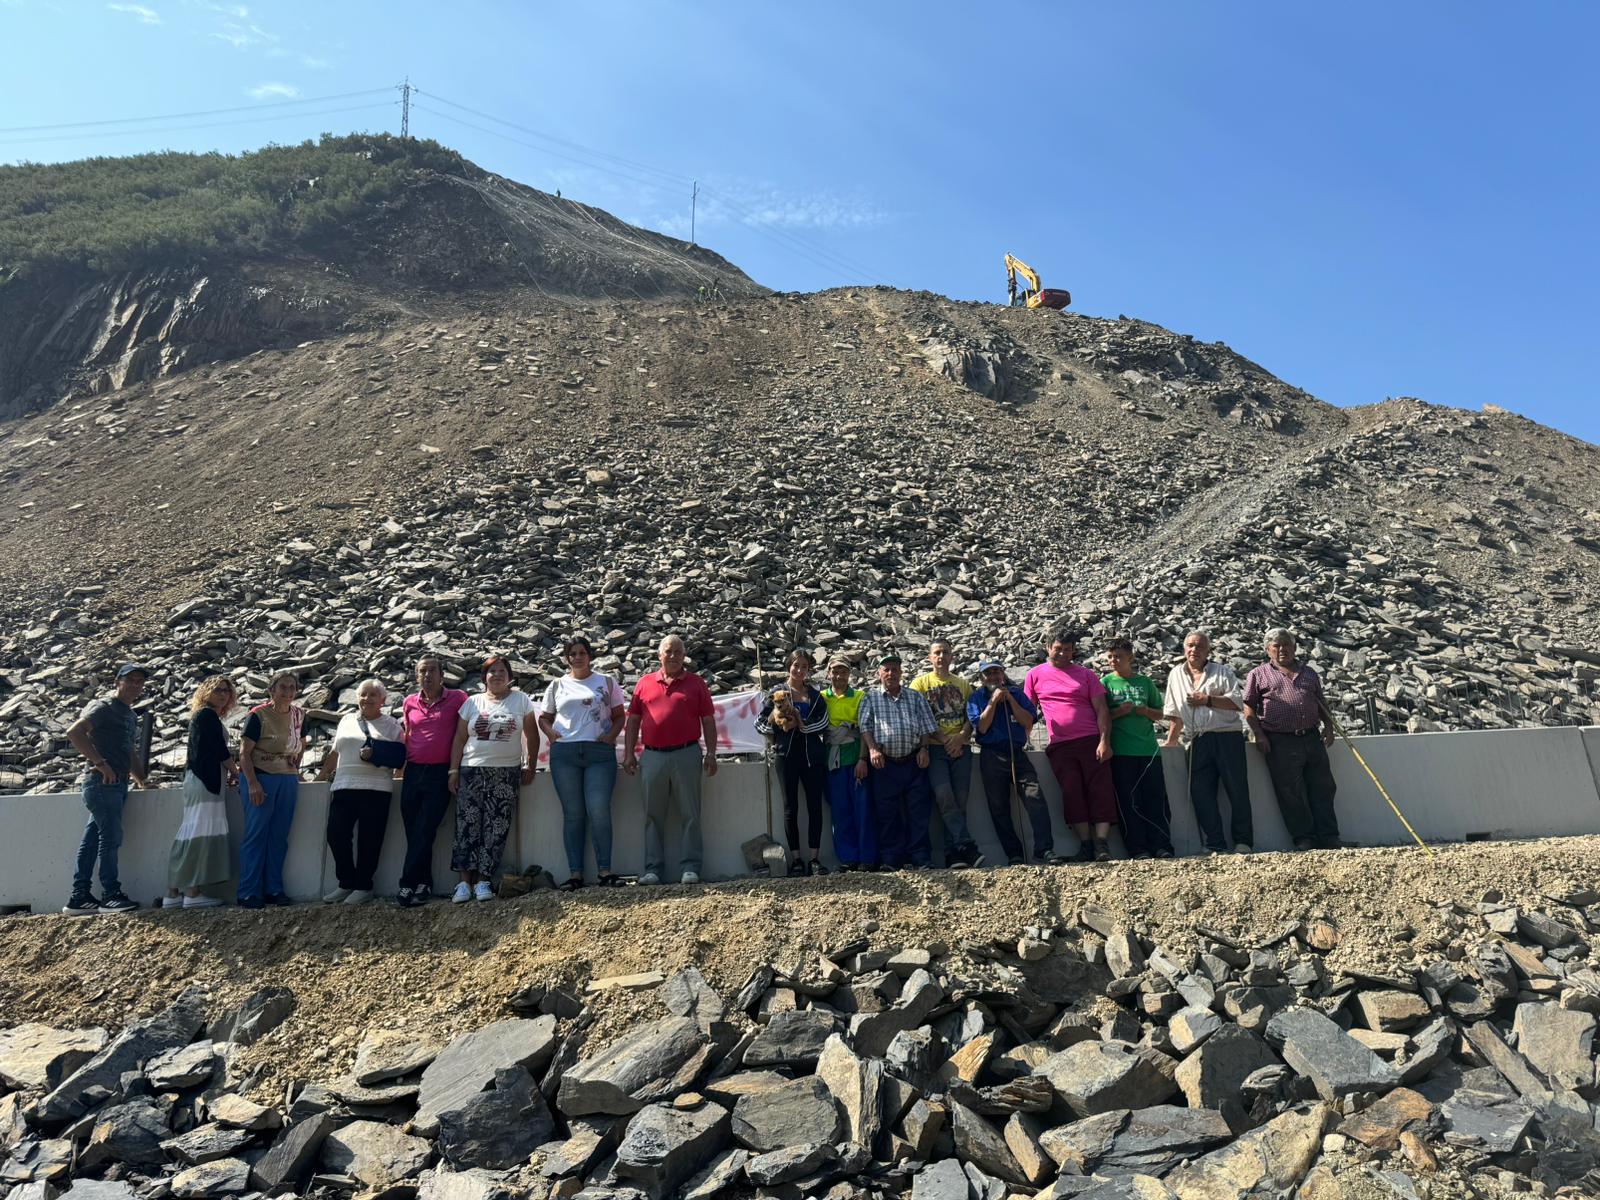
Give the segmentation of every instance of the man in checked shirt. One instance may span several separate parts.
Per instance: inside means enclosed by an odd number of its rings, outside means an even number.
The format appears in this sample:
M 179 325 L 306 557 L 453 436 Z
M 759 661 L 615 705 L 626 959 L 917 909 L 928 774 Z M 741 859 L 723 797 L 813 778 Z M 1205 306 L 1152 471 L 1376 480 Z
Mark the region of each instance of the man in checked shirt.
M 931 814 L 931 790 L 927 772 L 930 740 L 938 731 L 930 704 L 922 693 L 902 686 L 902 658 L 890 650 L 878 662 L 879 687 L 870 689 L 862 700 L 857 719 L 871 770 L 868 777 L 869 802 L 875 817 L 882 869 L 896 869 L 909 865 L 915 869 L 927 869 L 932 861 L 929 822 Z

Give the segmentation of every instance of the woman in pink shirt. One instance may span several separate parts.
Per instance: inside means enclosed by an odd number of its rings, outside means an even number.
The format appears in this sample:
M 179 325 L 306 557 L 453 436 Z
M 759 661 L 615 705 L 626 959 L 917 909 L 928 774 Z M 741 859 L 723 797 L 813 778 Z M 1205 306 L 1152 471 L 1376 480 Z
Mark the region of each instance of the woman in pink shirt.
M 1061 793 L 1064 818 L 1080 839 L 1079 862 L 1104 861 L 1110 859 L 1109 831 L 1116 818 L 1116 804 L 1109 764 L 1112 756 L 1110 737 L 1111 723 L 1102 681 L 1096 673 L 1073 662 L 1080 634 L 1069 629 L 1052 634 L 1047 661 L 1029 670 L 1024 682 L 1024 693 L 1038 707 L 1050 738 L 1045 752 Z

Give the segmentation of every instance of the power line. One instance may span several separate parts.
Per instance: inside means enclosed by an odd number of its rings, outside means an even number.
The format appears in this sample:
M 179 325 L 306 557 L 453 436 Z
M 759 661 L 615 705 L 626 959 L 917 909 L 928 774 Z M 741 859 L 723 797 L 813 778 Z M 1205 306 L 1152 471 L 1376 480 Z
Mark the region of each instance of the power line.
M 330 95 L 260 102 L 252 105 L 149 116 L 119 118 L 29 126 L 0 127 L 0 134 L 80 128 L 91 126 L 170 120 L 181 120 L 196 117 L 222 115 L 238 112 L 254 111 L 258 109 L 327 102 L 388 92 L 391 88 L 376 88 Z
M 777 229 L 758 220 L 755 215 L 715 189 L 704 186 L 703 191 L 718 198 L 724 207 L 732 211 L 745 227 L 767 238 L 780 248 L 803 257 L 823 269 L 861 277 L 872 283 L 883 282 L 876 272 L 833 251 L 814 245 L 785 230 Z M 566 147 L 587 156 L 621 164 L 633 170 L 646 172 L 676 183 L 699 187 L 691 177 L 590 148 L 582 144 L 554 136 L 451 100 L 436 93 L 412 89 L 432 99 L 516 130 L 543 141 Z M 571 161 L 647 186 L 662 186 L 655 181 L 639 178 L 588 160 L 534 145 L 437 110 L 426 110 L 462 125 Z
M 129 136 L 147 136 L 256 123 L 287 118 L 313 117 L 383 109 L 393 109 L 396 101 L 385 101 L 380 103 L 306 112 L 282 113 L 230 121 L 201 123 L 192 125 L 151 128 L 88 131 L 70 134 L 60 134 L 18 139 L 10 139 L 3 144 L 7 146 L 49 142 L 74 141 L 86 138 Z

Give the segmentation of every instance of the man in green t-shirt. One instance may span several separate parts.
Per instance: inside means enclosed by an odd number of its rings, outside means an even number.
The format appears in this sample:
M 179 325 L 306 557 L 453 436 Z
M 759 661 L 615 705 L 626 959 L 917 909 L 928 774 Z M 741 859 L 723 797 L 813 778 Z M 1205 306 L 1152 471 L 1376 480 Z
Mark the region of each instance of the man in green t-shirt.
M 1170 837 L 1168 805 L 1163 768 L 1153 722 L 1162 719 L 1163 694 L 1149 677 L 1134 672 L 1132 642 L 1119 637 L 1109 643 L 1107 654 L 1111 670 L 1102 676 L 1111 717 L 1112 773 L 1124 842 L 1132 858 L 1170 858 L 1175 856 Z

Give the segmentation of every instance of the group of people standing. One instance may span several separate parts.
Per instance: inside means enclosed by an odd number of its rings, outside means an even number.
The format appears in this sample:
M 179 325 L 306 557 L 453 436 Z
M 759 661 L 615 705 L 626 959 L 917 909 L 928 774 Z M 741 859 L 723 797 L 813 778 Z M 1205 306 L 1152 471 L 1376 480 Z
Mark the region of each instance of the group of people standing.
M 985 863 L 966 820 L 975 758 L 992 825 L 1010 864 L 1028 860 L 1011 812 L 1013 796 L 1026 814 L 1035 861 L 1059 864 L 1049 811 L 1027 748 L 1040 719 L 1048 734 L 1045 754 L 1082 862 L 1108 859 L 1113 824 L 1133 857 L 1173 857 L 1168 803 L 1154 725 L 1167 723 L 1166 745 L 1187 747 L 1192 800 L 1207 852 L 1250 852 L 1253 833 L 1244 759 L 1246 723 L 1267 762 L 1283 816 L 1297 850 L 1340 845 L 1326 750 L 1334 730 L 1315 671 L 1299 661 L 1287 630 L 1269 633 L 1266 661 L 1241 683 L 1230 667 L 1211 660 L 1207 635 L 1191 632 L 1163 690 L 1134 669 L 1134 646 L 1123 638 L 1109 643 L 1104 674 L 1077 663 L 1079 633 L 1066 629 L 1051 636 L 1046 658 L 1015 684 L 997 658 L 981 659 L 977 687 L 952 671 L 954 647 L 944 638 L 930 644 L 927 669 L 903 686 L 900 655 L 879 656 L 876 688 L 855 688 L 849 659 L 830 659 L 825 688 L 814 685 L 815 658 L 802 649 L 788 656 L 785 681 L 764 693 L 755 725 L 775 750 L 791 873 L 826 874 L 819 852 L 826 801 L 839 867 L 847 871 L 930 867 L 933 806 L 943 823 L 946 866 L 969 869 Z M 357 685 L 355 711 L 340 718 L 317 777 L 331 784 L 326 835 L 337 879 L 324 901 L 356 905 L 370 900 L 396 788 L 407 842 L 397 901 L 412 908 L 433 898 L 433 842 L 453 798 L 456 809 L 451 861 L 454 903 L 491 900 L 521 788 L 531 782 L 543 738 L 562 811 L 569 891 L 584 886 L 585 851 L 592 845 L 599 886 L 613 886 L 611 799 L 619 769 L 640 777 L 644 811 L 644 885 L 662 882 L 668 819 L 675 808 L 680 822 L 680 882 L 698 883 L 701 869 L 700 779 L 717 773 L 716 730 L 710 689 L 686 666 L 684 642 L 671 634 L 658 647 L 659 669 L 640 678 L 630 701 L 615 680 L 593 669 L 591 644 L 576 637 L 563 647 L 568 668 L 537 700 L 517 688 L 509 659 L 495 654 L 481 664 L 482 690 L 474 695 L 445 686 L 443 661 L 427 654 L 416 663 L 417 688 L 390 717 L 386 686 L 372 678 Z M 240 784 L 244 820 L 235 897 L 242 908 L 289 904 L 283 877 L 305 749 L 297 676 L 284 672 L 269 679 L 266 700 L 249 710 L 235 751 L 224 722 L 237 705 L 235 684 L 222 674 L 202 681 L 191 702 L 181 824 L 172 845 L 165 907 L 215 907 L 231 873 L 224 788 Z M 67 734 L 87 762 L 81 788 L 89 816 L 65 913 L 118 913 L 137 909 L 117 877 L 129 781 L 146 786 L 136 754 L 136 704 L 151 672 L 136 663 L 117 670 L 113 695 L 90 704 Z M 1219 787 L 1231 803 L 1231 848 L 1218 807 Z M 803 847 L 799 823 L 801 794 L 808 818 Z M 97 860 L 102 895 L 91 889 Z

